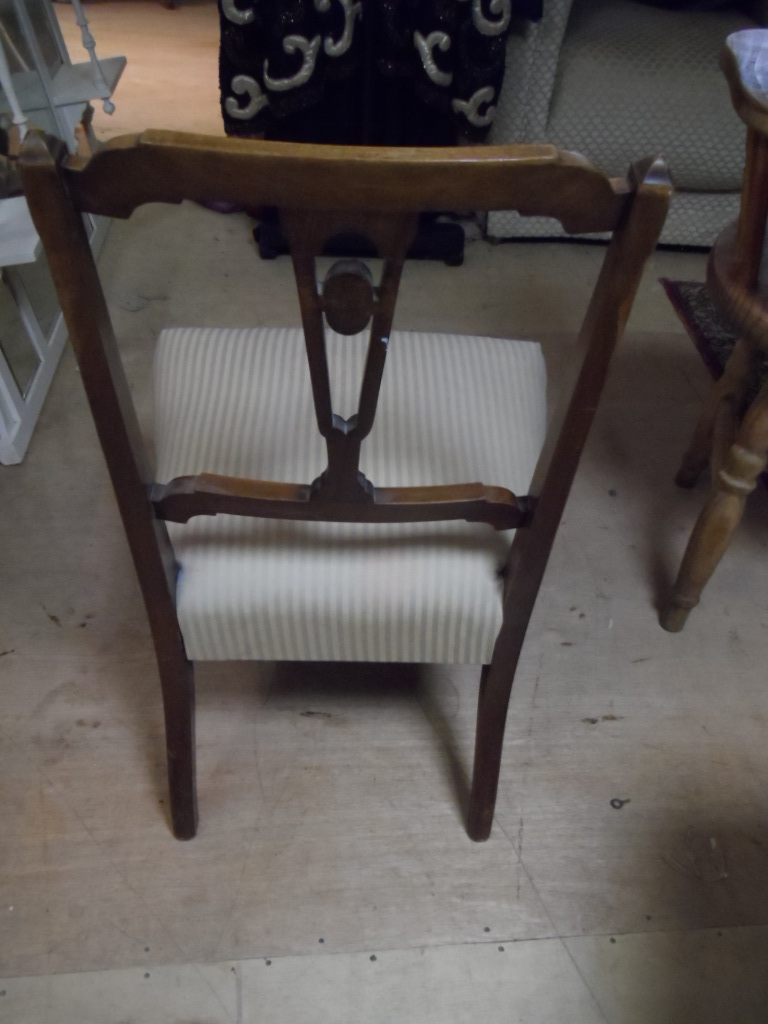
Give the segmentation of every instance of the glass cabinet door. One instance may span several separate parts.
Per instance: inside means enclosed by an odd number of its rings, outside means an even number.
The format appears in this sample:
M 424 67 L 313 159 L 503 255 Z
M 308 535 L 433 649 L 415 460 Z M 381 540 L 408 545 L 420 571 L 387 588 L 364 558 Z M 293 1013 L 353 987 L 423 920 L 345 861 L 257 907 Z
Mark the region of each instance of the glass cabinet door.
M 13 0 L 0 0 L 0 39 L 4 46 L 11 73 L 27 71 L 35 68 L 35 56 L 26 38 Z M 51 21 L 51 13 L 48 5 L 42 0 L 25 0 L 24 6 L 35 35 L 36 43 L 50 77 L 54 76 L 64 62 L 61 52 L 60 42 Z

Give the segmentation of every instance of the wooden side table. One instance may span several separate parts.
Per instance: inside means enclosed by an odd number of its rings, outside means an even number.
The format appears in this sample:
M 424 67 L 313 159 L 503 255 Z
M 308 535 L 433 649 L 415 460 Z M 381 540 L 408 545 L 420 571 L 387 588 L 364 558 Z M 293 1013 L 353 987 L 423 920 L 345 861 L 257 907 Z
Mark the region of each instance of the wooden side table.
M 768 271 L 764 257 L 768 211 L 768 29 L 750 29 L 729 36 L 720 61 L 729 84 L 735 111 L 747 125 L 746 167 L 739 218 L 721 233 L 710 255 L 707 278 L 714 302 L 739 337 L 723 374 L 707 400 L 676 479 L 680 486 L 693 486 L 708 461 L 712 462 L 712 492 L 691 534 L 671 599 L 660 616 L 661 626 L 670 631 L 680 631 L 727 548 L 742 515 L 745 501 L 768 462 L 768 381 L 749 404 L 746 395 L 759 356 L 768 352 Z

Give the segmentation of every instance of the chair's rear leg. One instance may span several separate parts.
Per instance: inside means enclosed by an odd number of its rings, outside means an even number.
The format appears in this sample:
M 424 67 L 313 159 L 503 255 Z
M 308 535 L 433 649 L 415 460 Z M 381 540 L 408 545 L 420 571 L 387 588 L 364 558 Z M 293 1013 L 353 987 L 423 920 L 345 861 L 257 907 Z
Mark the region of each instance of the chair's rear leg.
M 158 660 L 163 698 L 172 831 L 175 837 L 181 840 L 192 839 L 196 833 L 198 820 L 195 759 L 195 711 L 194 670 L 192 662 L 187 660 L 181 647 L 176 655 Z
M 517 599 L 507 603 L 503 625 L 495 646 L 491 664 L 483 666 L 479 691 L 474 764 L 467 825 L 468 836 L 475 841 L 487 841 L 491 831 L 497 794 L 505 729 L 511 692 L 528 626 L 537 597 L 557 521 L 540 532 L 545 536 L 534 537 L 532 531 L 518 532 L 512 547 L 512 556 L 508 565 L 507 586 Z
M 504 734 L 508 707 L 514 675 L 514 667 L 504 670 L 496 662 L 496 666 L 484 665 L 481 674 L 478 703 L 474 763 L 467 826 L 469 838 L 478 842 L 487 840 L 491 832 L 499 779 Z
M 558 513 L 540 521 L 538 526 L 518 531 L 513 542 L 507 567 L 504 622 L 494 648 L 491 664 L 483 666 L 479 692 L 474 765 L 467 825 L 468 836 L 475 841 L 484 841 L 489 837 L 493 821 L 502 754 L 503 741 L 511 692 L 528 626 L 538 593 L 559 519 Z

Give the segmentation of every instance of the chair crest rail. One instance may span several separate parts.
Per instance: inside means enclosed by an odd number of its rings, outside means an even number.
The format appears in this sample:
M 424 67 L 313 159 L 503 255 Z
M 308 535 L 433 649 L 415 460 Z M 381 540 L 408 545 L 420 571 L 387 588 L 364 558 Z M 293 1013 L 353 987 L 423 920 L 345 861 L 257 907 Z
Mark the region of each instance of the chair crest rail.
M 153 130 L 115 138 L 89 158 L 60 156 L 69 193 L 81 211 L 126 218 L 142 203 L 228 200 L 250 206 L 266 205 L 335 210 L 339 204 L 362 211 L 434 211 L 456 209 L 514 209 L 525 215 L 556 217 L 570 233 L 614 230 L 621 218 L 632 191 L 625 179 L 611 179 L 581 156 L 544 145 L 408 148 L 342 147 L 217 138 L 168 131 Z M 40 136 L 26 146 L 25 161 L 50 160 L 50 152 Z

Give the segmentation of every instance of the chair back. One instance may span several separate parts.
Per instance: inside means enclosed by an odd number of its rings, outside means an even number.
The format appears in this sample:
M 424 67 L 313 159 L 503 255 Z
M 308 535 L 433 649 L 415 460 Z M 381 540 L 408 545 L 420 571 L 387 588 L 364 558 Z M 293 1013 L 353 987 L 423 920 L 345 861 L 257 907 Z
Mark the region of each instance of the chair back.
M 155 510 L 161 518 L 184 522 L 194 515 L 226 512 L 257 516 L 356 522 L 394 522 L 457 519 L 484 521 L 502 530 L 523 525 L 531 509 L 530 496 L 515 496 L 498 481 L 409 488 L 378 488 L 359 471 L 361 444 L 373 428 L 403 264 L 423 211 L 514 209 L 525 215 L 556 217 L 569 232 L 614 232 L 631 220 L 633 225 L 609 251 L 603 279 L 587 318 L 592 321 L 586 348 L 598 348 L 606 326 L 614 339 L 631 297 L 610 292 L 636 276 L 655 240 L 666 209 L 668 187 L 662 163 L 650 161 L 634 172 L 633 182 L 610 180 L 580 157 L 544 145 L 420 150 L 330 147 L 209 138 L 157 130 L 114 140 L 89 159 L 67 156 L 54 140 L 33 135 L 26 144 L 22 163 L 29 203 L 50 262 L 103 444 L 121 449 L 112 460 L 121 475 L 135 462 L 134 478 L 147 479 L 146 459 L 136 452 L 137 433 L 98 276 L 81 223 L 83 213 L 125 218 L 145 202 L 233 202 L 247 207 L 276 206 L 289 243 L 298 290 L 317 425 L 327 446 L 327 467 L 317 479 L 293 486 L 280 481 L 247 481 L 206 473 L 176 479 L 151 491 Z M 342 335 L 356 334 L 371 324 L 357 412 L 344 418 L 333 409 L 323 322 Z M 319 290 L 315 263 L 329 241 L 338 234 L 361 236 L 373 245 L 384 263 L 378 287 L 361 261 L 343 260 L 333 266 Z M 596 354 L 586 382 L 587 400 L 599 394 L 611 346 Z M 116 442 L 117 420 L 127 423 L 122 441 Z

